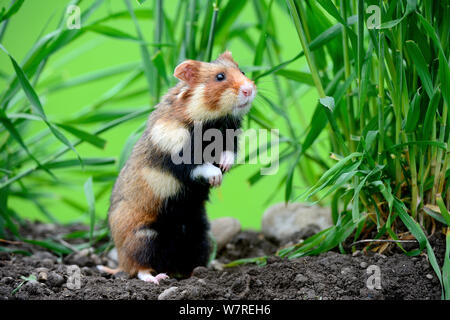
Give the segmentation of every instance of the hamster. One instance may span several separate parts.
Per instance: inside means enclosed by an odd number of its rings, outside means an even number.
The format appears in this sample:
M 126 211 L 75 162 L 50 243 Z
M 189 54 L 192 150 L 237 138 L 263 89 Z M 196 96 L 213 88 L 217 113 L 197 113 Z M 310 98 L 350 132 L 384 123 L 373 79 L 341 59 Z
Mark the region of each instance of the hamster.
M 118 269 L 111 269 L 104 266 L 98 266 L 100 270 L 112 274 L 123 271 L 142 280 L 158 284 L 160 280 L 172 275 L 189 276 L 195 267 L 207 265 L 210 252 L 208 232 L 209 226 L 204 205 L 208 199 L 210 188 L 220 186 L 223 174 L 230 169 L 235 160 L 237 148 L 237 136 L 231 148 L 224 142 L 222 152 L 215 156 L 216 161 L 212 162 L 201 161 L 175 164 L 173 160 L 174 155 L 182 156 L 188 144 L 195 154 L 195 146 L 205 149 L 205 143 L 196 141 L 195 126 L 200 124 L 202 133 L 211 128 L 220 130 L 225 142 L 229 129 L 239 130 L 242 118 L 249 110 L 257 91 L 254 82 L 247 78 L 233 59 L 231 52 L 227 51 L 210 63 L 188 60 L 177 66 L 173 75 L 180 80 L 178 84 L 169 90 L 148 118 L 146 130 L 136 144 L 128 160 L 118 176 L 112 192 L 108 218 L 111 234 L 117 249 L 119 264 Z

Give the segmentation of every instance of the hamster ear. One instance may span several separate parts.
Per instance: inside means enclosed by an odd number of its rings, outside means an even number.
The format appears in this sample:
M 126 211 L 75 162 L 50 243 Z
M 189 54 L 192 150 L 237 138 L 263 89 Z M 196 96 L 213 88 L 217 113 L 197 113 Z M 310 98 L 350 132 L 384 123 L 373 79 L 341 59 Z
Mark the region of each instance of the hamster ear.
M 218 58 L 218 60 L 229 60 L 234 62 L 231 51 L 227 50 L 225 52 L 221 54 Z
M 229 62 L 237 67 L 238 65 L 234 59 L 233 60 L 232 53 L 228 50 L 227 50 L 219 56 L 216 60 L 216 61 L 221 62 L 225 62 L 223 63 Z
M 186 60 L 180 64 L 175 68 L 174 75 L 177 78 L 188 83 L 192 83 L 195 79 L 197 77 L 198 71 L 198 62 L 193 60 Z

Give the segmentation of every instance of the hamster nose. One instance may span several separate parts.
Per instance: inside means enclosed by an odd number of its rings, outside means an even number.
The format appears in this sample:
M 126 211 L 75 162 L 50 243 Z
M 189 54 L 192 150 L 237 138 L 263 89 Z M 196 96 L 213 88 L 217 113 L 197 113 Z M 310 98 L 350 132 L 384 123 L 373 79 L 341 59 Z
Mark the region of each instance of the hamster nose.
M 245 86 L 241 86 L 241 90 L 242 94 L 246 97 L 248 97 L 252 95 L 253 89 L 251 86 L 243 85 Z

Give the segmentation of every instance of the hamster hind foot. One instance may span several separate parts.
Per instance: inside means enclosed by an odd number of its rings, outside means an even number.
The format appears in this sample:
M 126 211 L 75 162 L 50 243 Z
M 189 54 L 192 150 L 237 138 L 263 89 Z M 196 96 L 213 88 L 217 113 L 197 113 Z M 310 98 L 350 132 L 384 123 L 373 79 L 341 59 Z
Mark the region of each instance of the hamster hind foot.
M 146 282 L 151 282 L 156 284 L 159 285 L 159 281 L 165 279 L 169 278 L 167 274 L 163 273 L 160 273 L 155 276 L 152 275 L 150 270 L 142 270 L 138 272 L 137 277 L 141 280 L 145 281 Z
M 111 268 L 101 265 L 97 265 L 96 268 L 101 272 L 107 273 L 113 275 L 117 274 L 119 272 L 124 271 L 120 268 L 114 268 L 116 269 Z

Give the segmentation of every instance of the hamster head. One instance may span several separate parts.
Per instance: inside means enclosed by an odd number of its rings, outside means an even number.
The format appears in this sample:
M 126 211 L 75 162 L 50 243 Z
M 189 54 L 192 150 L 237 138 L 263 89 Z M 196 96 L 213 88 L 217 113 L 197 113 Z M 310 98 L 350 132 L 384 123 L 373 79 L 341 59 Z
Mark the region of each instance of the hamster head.
M 232 57 L 231 52 L 227 51 L 210 63 L 191 60 L 185 61 L 176 67 L 174 76 L 186 83 L 187 87 L 182 93 L 185 97 L 187 101 L 186 106 L 186 112 L 192 120 L 199 121 L 211 120 L 230 115 L 241 117 L 250 110 L 252 101 L 255 97 L 257 91 L 254 82 L 246 77 Z

